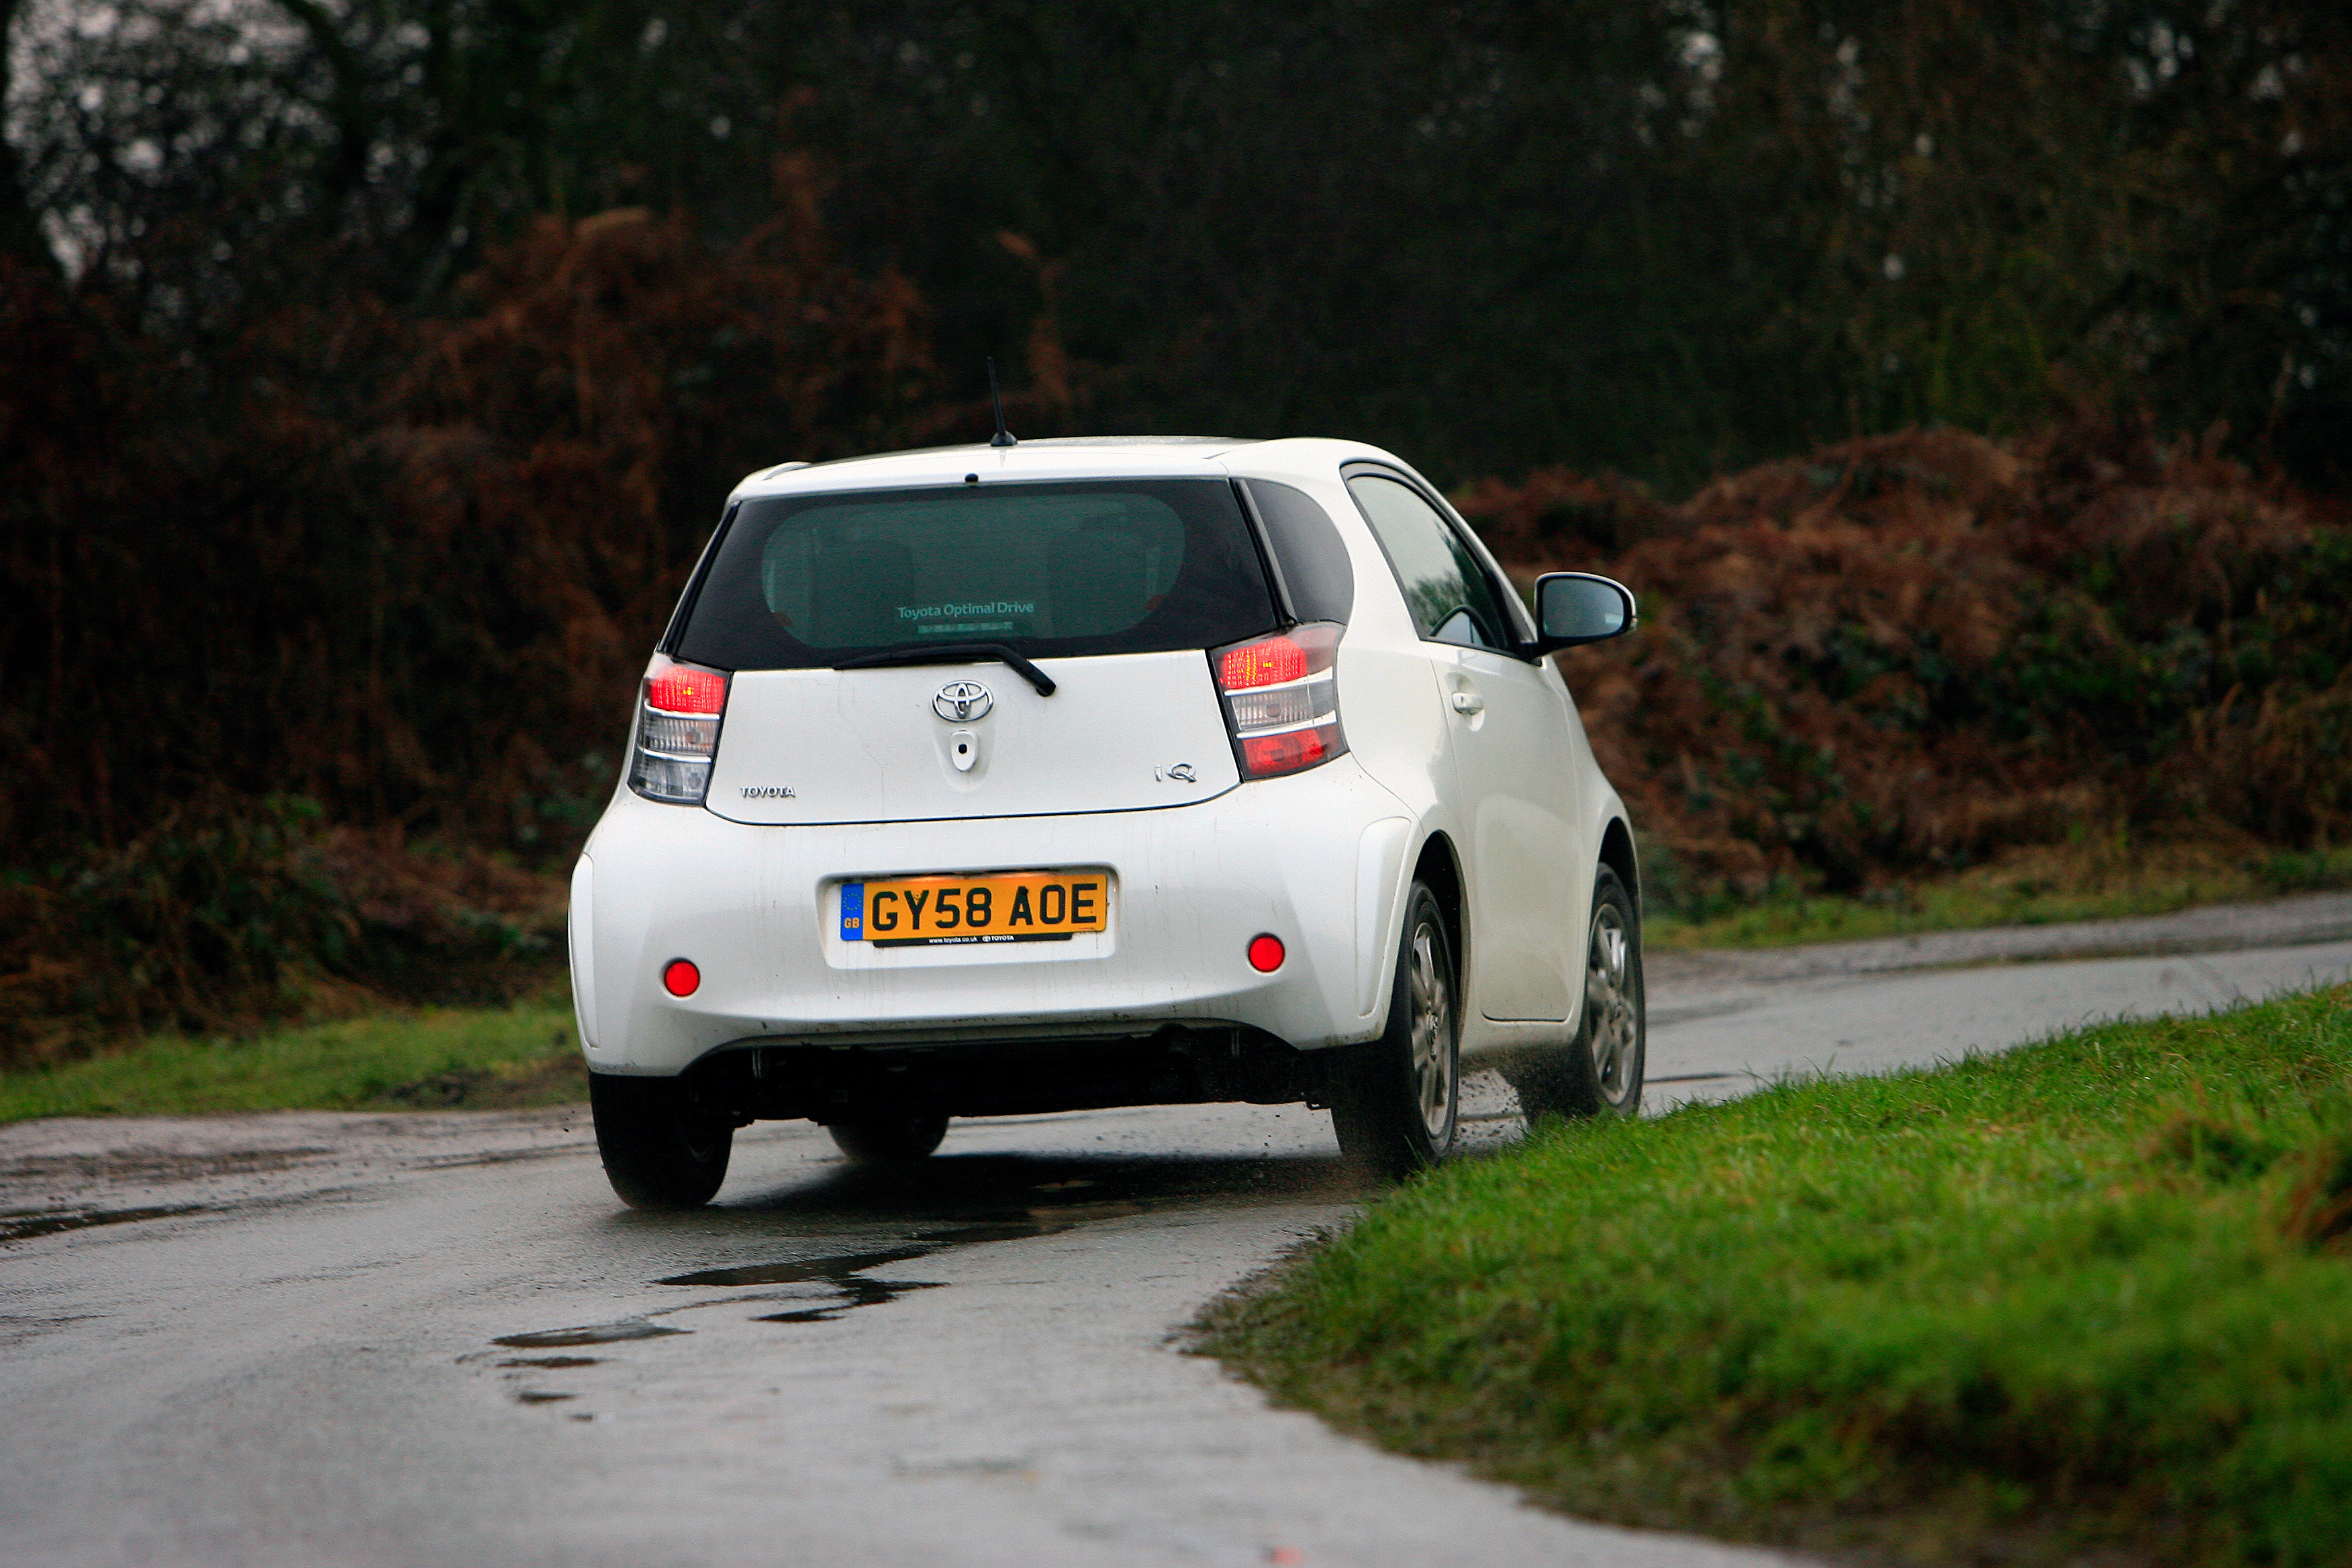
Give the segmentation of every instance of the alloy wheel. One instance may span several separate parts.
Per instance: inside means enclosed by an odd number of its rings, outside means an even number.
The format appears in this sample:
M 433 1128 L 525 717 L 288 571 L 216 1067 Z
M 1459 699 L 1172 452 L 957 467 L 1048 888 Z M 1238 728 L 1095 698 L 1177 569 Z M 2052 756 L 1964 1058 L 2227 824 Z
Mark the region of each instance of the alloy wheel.
M 1416 1100 L 1425 1131 L 1433 1141 L 1444 1140 L 1453 1121 L 1457 1084 L 1452 1063 L 1452 1026 L 1450 986 L 1433 928 L 1424 922 L 1416 929 L 1412 945 L 1410 984 L 1412 1067 Z
M 1635 1041 L 1635 1016 L 1629 970 L 1630 941 L 1621 913 L 1612 903 L 1602 902 L 1594 910 L 1588 952 L 1585 994 L 1588 1041 L 1600 1093 L 1612 1105 L 1621 1105 L 1627 1097 Z

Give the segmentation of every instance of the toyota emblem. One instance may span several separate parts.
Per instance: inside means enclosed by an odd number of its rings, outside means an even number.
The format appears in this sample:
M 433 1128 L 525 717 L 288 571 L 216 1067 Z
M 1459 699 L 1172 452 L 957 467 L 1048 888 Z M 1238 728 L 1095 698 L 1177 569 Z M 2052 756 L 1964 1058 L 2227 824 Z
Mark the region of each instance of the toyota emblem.
M 940 719 L 952 722 L 966 722 L 983 717 L 992 709 L 992 695 L 983 684 L 971 680 L 958 680 L 944 685 L 933 700 L 933 708 Z

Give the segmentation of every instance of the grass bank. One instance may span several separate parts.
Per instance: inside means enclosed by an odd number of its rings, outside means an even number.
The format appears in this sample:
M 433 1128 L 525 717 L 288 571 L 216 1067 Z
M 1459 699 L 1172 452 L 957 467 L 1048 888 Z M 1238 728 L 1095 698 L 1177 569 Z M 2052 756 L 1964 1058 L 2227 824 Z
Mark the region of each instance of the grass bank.
M 1652 945 L 1682 949 L 1763 948 L 2009 925 L 2032 925 L 2161 914 L 2198 906 L 2261 900 L 2300 892 L 2352 888 L 2352 847 L 2313 851 L 2247 850 L 2231 846 L 2173 844 L 2145 847 L 2111 843 L 2021 847 L 1987 865 L 1946 878 L 1893 884 L 1861 898 L 1810 895 L 1794 890 L 1694 919 L 1663 911 L 1645 919 L 1645 937 Z
M 1915 1563 L 2042 1563 L 2342 1564 L 2352 1526 L 2352 987 L 2205 1018 L 2100 1026 L 1995 1058 L 1886 1078 L 1780 1085 L 1744 1100 L 1620 1125 L 1549 1125 L 1517 1152 L 1450 1168 L 1381 1202 L 1354 1228 L 1212 1311 L 1207 1348 L 1286 1399 L 1407 1453 L 1455 1458 L 1581 1515 Z
M 155 1037 L 119 1053 L 0 1075 L 0 1124 L 47 1116 L 172 1115 L 278 1110 L 505 1109 L 585 1100 L 587 1081 L 574 1041 L 568 995 L 493 1009 L 428 1009 L 291 1028 L 247 1039 Z

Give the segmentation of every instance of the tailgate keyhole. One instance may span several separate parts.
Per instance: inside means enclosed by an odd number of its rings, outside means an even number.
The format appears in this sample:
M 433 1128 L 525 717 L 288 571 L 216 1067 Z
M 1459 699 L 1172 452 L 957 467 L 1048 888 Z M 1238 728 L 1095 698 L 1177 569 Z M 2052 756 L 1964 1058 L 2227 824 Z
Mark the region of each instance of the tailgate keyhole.
M 961 772 L 970 772 L 979 760 L 979 740 L 974 731 L 961 730 L 952 732 L 950 737 L 951 759 L 956 769 Z

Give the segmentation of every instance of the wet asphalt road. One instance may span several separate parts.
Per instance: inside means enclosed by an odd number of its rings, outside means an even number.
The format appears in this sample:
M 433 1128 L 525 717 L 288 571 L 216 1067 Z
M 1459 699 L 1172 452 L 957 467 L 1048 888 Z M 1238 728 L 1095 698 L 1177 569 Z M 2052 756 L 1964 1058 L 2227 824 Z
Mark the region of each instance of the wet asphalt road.
M 1210 1106 L 960 1124 L 929 1166 L 900 1179 L 861 1178 L 813 1128 L 768 1124 L 744 1132 L 719 1205 L 694 1215 L 634 1215 L 610 1199 L 582 1122 L 565 1112 L 38 1123 L 1 1131 L 0 1382 L 0 1561 L 11 1564 L 1393 1563 L 1734 1564 L 1769 1554 L 1588 1525 L 1523 1508 L 1509 1492 L 1343 1440 L 1180 1351 L 1179 1331 L 1204 1300 L 1364 1201 L 1338 1165 L 1326 1116 L 1297 1110 Z M 2009 1044 L 2092 1016 L 2203 1007 L 2352 973 L 2352 899 L 2252 911 L 2221 934 L 2187 927 L 2201 952 L 1920 971 L 1899 964 L 1957 961 L 1938 946 L 1660 961 L 1652 989 L 1654 1103 L 1731 1092 L 1782 1071 L 1869 1069 Z M 1516 1135 L 1507 1094 L 1484 1084 L 1474 1133 L 1489 1145 Z M 2161 950 L 2181 927 L 2131 940 Z

